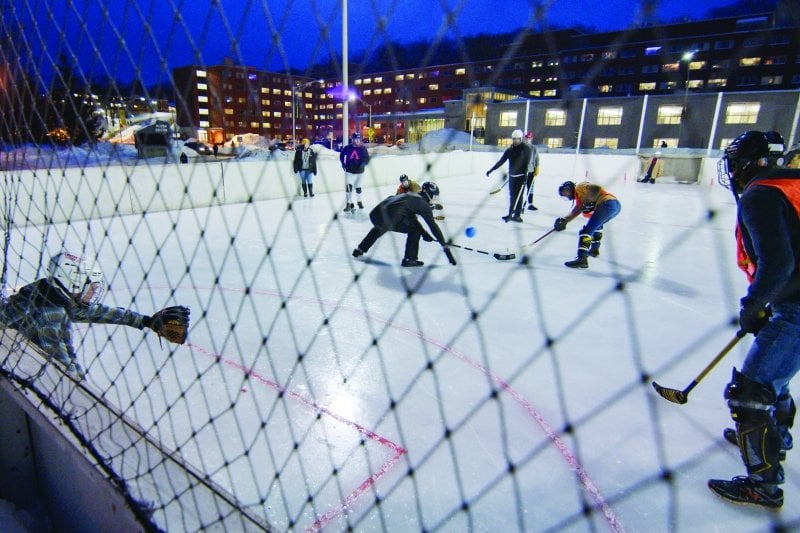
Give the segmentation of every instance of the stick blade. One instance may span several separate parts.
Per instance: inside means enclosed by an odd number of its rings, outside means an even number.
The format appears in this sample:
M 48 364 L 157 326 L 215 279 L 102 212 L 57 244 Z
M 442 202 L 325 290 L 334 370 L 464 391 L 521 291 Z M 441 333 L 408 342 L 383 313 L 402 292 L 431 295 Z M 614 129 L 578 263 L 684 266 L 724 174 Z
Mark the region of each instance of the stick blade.
M 516 258 L 516 256 L 514 253 L 502 254 L 498 253 L 494 253 L 493 256 L 496 259 L 501 261 L 505 261 L 512 260 Z
M 688 399 L 687 395 L 682 391 L 675 389 L 668 388 L 661 386 L 654 381 L 653 380 L 652 385 L 656 392 L 663 398 L 671 402 L 679 404 L 683 404 L 687 403 Z

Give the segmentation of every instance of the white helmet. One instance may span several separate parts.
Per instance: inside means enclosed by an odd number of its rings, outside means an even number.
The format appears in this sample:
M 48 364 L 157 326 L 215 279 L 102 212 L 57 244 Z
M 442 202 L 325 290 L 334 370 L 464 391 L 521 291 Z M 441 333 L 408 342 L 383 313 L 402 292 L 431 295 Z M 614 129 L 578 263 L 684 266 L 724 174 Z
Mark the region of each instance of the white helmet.
M 523 134 L 522 130 L 518 129 L 514 129 L 511 135 L 512 140 L 513 139 L 523 139 Z
M 68 251 L 64 251 L 51 258 L 48 267 L 48 277 L 58 282 L 67 293 L 82 303 L 87 304 L 99 302 L 105 290 L 105 284 L 103 274 L 94 261 Z

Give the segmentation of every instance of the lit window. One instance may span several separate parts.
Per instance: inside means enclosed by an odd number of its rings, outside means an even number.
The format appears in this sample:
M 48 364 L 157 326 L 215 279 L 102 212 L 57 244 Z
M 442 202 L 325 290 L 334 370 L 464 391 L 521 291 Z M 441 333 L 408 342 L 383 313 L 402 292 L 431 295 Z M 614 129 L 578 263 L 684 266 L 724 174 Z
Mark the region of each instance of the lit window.
M 529 93 L 530 96 L 540 97 L 541 95 L 541 91 L 539 90 L 533 90 L 529 91 Z
M 354 85 L 360 85 L 362 84 L 362 80 L 361 79 L 357 79 L 355 80 L 354 81 Z
M 614 59 L 618 56 L 616 51 L 606 51 L 602 53 L 602 58 L 607 60 L 610 59 Z
M 281 118 L 283 116 L 282 112 L 278 111 L 275 111 L 273 116 L 276 118 Z
M 271 116 L 271 112 L 269 111 L 262 111 L 262 116 L 265 117 L 269 117 Z
M 415 74 L 414 73 L 410 73 L 405 75 L 405 79 L 413 79 L 415 78 Z
M 539 68 L 543 67 L 544 64 L 543 61 L 539 60 L 540 61 L 533 61 L 531 64 L 531 68 Z
M 598 87 L 598 91 L 605 94 L 610 93 L 613 91 L 613 85 L 608 84 L 606 85 L 601 85 Z
M 725 124 L 753 124 L 757 122 L 758 115 L 760 108 L 760 104 L 757 102 L 746 102 L 742 103 L 732 103 L 727 105 L 725 116 Z
M 374 80 L 375 83 L 381 83 L 383 82 L 383 78 L 381 77 L 375 77 Z
M 545 113 L 545 126 L 566 126 L 566 111 L 561 109 L 548 109 Z
M 269 122 L 264 122 L 263 124 L 262 122 L 262 127 L 265 128 L 271 128 L 271 123 Z
M 365 78 L 363 81 L 364 84 L 370 84 L 372 83 L 372 79 L 370 78 Z
M 517 117 L 518 113 L 515 111 L 504 111 L 500 113 L 499 126 L 511 127 L 515 127 L 517 124 Z
M 392 88 L 386 88 L 385 90 L 384 88 L 384 93 L 387 94 L 393 93 L 392 92 Z
M 645 48 L 645 54 L 643 55 L 648 56 L 657 55 L 661 53 L 662 47 L 660 46 L 652 46 L 654 47 L 649 47 Z
M 666 144 L 666 147 L 671 148 L 676 148 L 678 145 L 678 138 L 654 138 L 652 146 L 654 148 L 659 148 L 663 147 L 662 143 Z
M 368 96 L 372 94 L 372 91 L 368 89 L 367 89 L 363 91 L 363 95 L 366 96 Z
M 425 104 L 427 101 L 428 100 L 424 97 L 421 97 L 417 99 L 417 103 L 421 104 Z
M 208 89 L 208 85 L 205 83 L 198 83 L 197 85 L 197 89 L 200 90 L 206 90 Z
M 618 138 L 605 138 L 599 137 L 594 139 L 594 148 L 603 148 L 616 149 L 618 146 Z
M 656 83 L 654 82 L 644 82 L 639 84 L 639 90 L 642 91 L 652 91 L 656 89 Z
M 544 144 L 549 148 L 560 148 L 564 146 L 564 142 L 563 138 L 559 137 L 546 137 L 544 140 Z
M 202 95 L 198 96 L 198 102 L 208 102 L 208 96 L 205 96 Z
M 557 90 L 555 89 L 548 89 L 544 91 L 544 96 L 549 97 L 553 97 L 557 96 Z
M 269 88 L 267 87 L 262 87 L 261 89 L 261 93 L 264 94 L 268 94 L 269 92 Z
M 459 68 L 455 69 L 455 74 L 458 75 L 462 75 L 466 74 L 466 69 L 464 68 Z
M 400 81 L 404 79 L 404 75 L 400 74 L 399 74 L 395 76 L 395 80 L 398 81 Z
M 663 72 L 677 72 L 679 69 L 679 65 L 678 61 L 673 63 L 666 63 L 661 66 Z
M 774 65 L 785 64 L 787 61 L 787 56 L 773 56 L 765 58 L 763 65 Z
M 269 105 L 271 104 L 271 100 L 267 99 L 262 99 L 261 101 L 262 105 Z
M 199 108 L 198 111 L 200 115 L 207 115 L 209 114 L 209 110 L 206 108 Z
M 281 94 L 281 90 L 278 88 L 273 88 L 272 90 L 272 94 L 279 95 Z
M 374 92 L 375 95 L 379 95 L 383 93 L 383 90 L 379 88 L 380 89 L 375 89 Z
M 656 121 L 657 124 L 680 124 L 683 113 L 683 106 L 677 105 L 662 105 L 658 107 Z
M 283 103 L 284 107 L 291 107 L 292 105 L 291 101 L 284 101 Z
M 428 84 L 428 89 L 431 90 L 437 90 L 439 89 L 439 85 L 437 84 L 430 84 L 429 86 Z
M 761 85 L 779 85 L 783 83 L 783 76 L 779 75 L 774 76 L 765 76 L 761 78 Z
M 199 77 L 207 77 L 207 72 L 203 70 L 196 70 L 196 76 Z
M 741 58 L 739 61 L 739 65 L 742 66 L 758 66 L 760 63 L 760 57 L 744 57 L 746 58 Z
M 234 113 L 233 109 L 229 108 L 225 108 L 224 110 L 224 114 L 227 115 L 233 115 Z
M 620 125 L 623 114 L 623 107 L 615 107 L 605 106 L 598 109 L 597 120 L 597 125 Z
M 708 82 L 708 86 L 711 87 L 723 87 L 727 85 L 727 79 L 725 78 L 718 78 L 716 79 L 709 79 Z
M 207 128 L 211 126 L 210 125 L 209 121 L 204 120 L 200 120 L 202 121 L 199 121 L 199 126 L 203 128 Z

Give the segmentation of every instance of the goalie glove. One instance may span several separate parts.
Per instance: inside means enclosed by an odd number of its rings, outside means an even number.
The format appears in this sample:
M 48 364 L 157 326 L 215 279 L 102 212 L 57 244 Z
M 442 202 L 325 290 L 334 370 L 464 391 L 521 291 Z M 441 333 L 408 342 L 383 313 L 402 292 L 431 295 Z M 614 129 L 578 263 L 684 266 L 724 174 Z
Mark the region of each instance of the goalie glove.
M 186 341 L 190 319 L 190 308 L 183 306 L 174 306 L 165 308 L 146 318 L 143 323 L 145 327 L 149 327 L 159 335 L 159 342 L 162 337 L 167 339 L 170 343 L 182 344 Z

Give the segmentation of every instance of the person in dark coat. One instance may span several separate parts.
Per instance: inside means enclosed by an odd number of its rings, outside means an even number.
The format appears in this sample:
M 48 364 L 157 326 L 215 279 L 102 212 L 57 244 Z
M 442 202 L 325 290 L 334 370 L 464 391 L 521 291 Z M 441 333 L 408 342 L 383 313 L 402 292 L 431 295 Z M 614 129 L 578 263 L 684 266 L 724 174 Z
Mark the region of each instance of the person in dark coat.
M 508 214 L 502 217 L 505 222 L 522 222 L 521 214 L 523 201 L 522 195 L 532 155 L 531 145 L 523 141 L 523 132 L 518 129 L 512 132 L 512 145 L 506 149 L 500 159 L 486 173 L 487 177 L 507 160 L 509 164 L 509 207 Z
M 404 256 L 400 265 L 406 267 L 418 267 L 424 264 L 418 257 L 419 242 L 420 238 L 428 242 L 438 241 L 452 266 L 457 264 L 435 219 L 432 210 L 432 204 L 436 204 L 439 194 L 439 188 L 434 182 L 424 182 L 419 193 L 410 192 L 388 197 L 375 207 L 370 213 L 370 217 L 373 227 L 367 234 L 358 246 L 353 250 L 352 255 L 357 258 L 365 254 L 382 235 L 389 231 L 407 234 Z M 418 216 L 424 220 L 431 231 L 430 235 L 419 222 Z
M 295 151 L 293 166 L 294 172 L 299 175 L 300 180 L 304 197 L 314 197 L 313 188 L 313 176 L 317 174 L 316 153 L 311 147 L 309 139 L 304 138 L 301 145 Z

